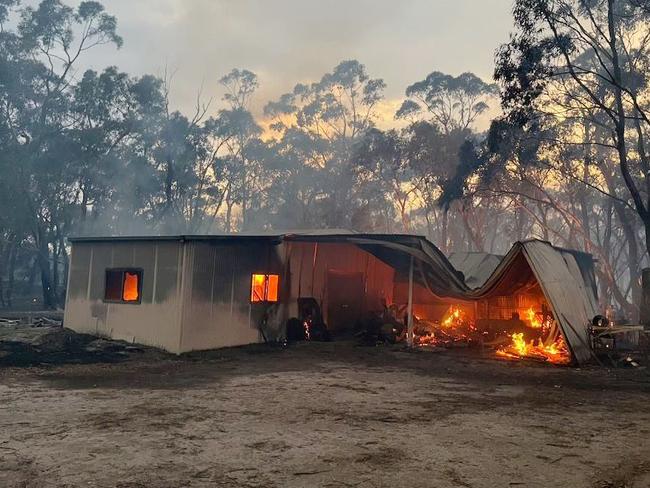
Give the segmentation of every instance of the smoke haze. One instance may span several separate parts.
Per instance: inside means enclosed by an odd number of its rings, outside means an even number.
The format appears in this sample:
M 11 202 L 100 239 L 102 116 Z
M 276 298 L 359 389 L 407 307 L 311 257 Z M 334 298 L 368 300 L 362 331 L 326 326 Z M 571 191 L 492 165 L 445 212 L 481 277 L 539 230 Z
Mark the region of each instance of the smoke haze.
M 108 46 L 97 51 L 91 61 L 98 70 L 111 63 L 132 74 L 163 74 L 166 65 L 174 75 L 172 87 L 172 105 L 184 112 L 191 112 L 194 107 L 197 93 L 202 83 L 204 98 L 221 97 L 217 80 L 233 67 L 248 68 L 259 76 L 261 86 L 253 102 L 253 111 L 259 114 L 264 103 L 291 89 L 296 82 L 308 82 L 316 80 L 343 59 L 358 59 L 366 65 L 371 76 L 384 78 L 387 84 L 386 97 L 389 101 L 401 98 L 407 85 L 425 77 L 433 69 L 456 74 L 470 70 L 484 79 L 492 78 L 494 49 L 506 39 L 511 26 L 511 0 L 410 0 L 402 1 L 386 0 L 324 1 L 280 0 L 269 1 L 257 0 L 111 0 L 105 3 L 107 11 L 118 17 L 118 31 L 124 39 L 124 46 L 119 52 Z M 394 104 L 385 110 L 392 117 Z

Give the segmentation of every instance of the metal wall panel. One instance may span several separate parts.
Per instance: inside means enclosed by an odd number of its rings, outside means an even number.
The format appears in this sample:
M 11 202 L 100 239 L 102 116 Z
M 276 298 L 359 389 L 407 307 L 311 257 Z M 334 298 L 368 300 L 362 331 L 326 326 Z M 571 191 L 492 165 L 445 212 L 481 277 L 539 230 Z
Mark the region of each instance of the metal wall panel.
M 67 293 L 70 298 L 86 298 L 88 290 L 88 286 L 92 249 L 92 245 L 82 245 L 74 246 L 74 252 L 71 256 L 69 276 L 69 283 Z
M 154 300 L 155 303 L 163 302 L 176 296 L 178 284 L 178 271 L 180 246 L 178 243 L 156 242 L 157 252 L 157 259 Z
M 152 303 L 153 299 L 154 282 L 157 278 L 155 267 L 156 267 L 156 252 L 157 246 L 153 246 L 148 243 L 137 243 L 134 248 L 134 254 L 132 266 L 143 269 L 142 284 L 142 290 L 141 303 Z
M 66 306 L 65 325 L 74 330 L 159 347 L 172 352 L 180 352 L 180 308 L 178 284 L 181 271 L 179 267 L 182 245 L 179 241 L 159 242 L 153 240 L 136 242 L 82 243 L 73 243 L 73 256 L 82 248 L 82 256 L 89 249 L 92 257 L 86 269 L 86 276 L 90 275 L 89 296 L 78 292 L 71 294 Z M 104 301 L 104 285 L 106 269 L 113 267 L 135 267 L 143 269 L 142 298 L 140 303 L 113 303 Z M 76 290 L 83 288 L 83 260 L 79 259 L 79 270 L 71 274 L 70 288 Z
M 135 243 L 123 242 L 125 243 L 112 244 L 113 256 L 112 266 L 120 268 L 135 266 L 135 250 L 137 246 L 146 245 L 151 248 L 151 244 L 145 243 Z
M 282 276 L 282 263 L 279 256 L 279 247 L 265 242 L 238 242 L 214 241 L 212 242 L 194 242 L 186 244 L 192 249 L 188 252 L 188 281 L 184 295 L 186 301 L 183 316 L 182 347 L 183 351 L 242 345 L 261 341 L 258 324 L 270 304 L 250 304 L 250 287 L 252 273 L 278 274 Z
M 98 243 L 100 244 L 92 244 L 92 273 L 90 279 L 90 289 L 89 300 L 103 300 L 104 296 L 105 282 L 105 269 L 108 268 L 113 267 L 113 244 Z
M 297 315 L 297 297 L 313 297 L 320 303 L 326 323 L 329 319 L 328 314 L 328 271 L 353 272 L 363 273 L 364 282 L 364 294 L 358 299 L 362 301 L 361 312 L 378 311 L 382 310 L 382 301 L 392 304 L 393 298 L 395 274 L 394 269 L 378 259 L 373 255 L 352 244 L 336 243 L 291 242 L 290 247 L 291 296 L 288 300 L 291 315 Z

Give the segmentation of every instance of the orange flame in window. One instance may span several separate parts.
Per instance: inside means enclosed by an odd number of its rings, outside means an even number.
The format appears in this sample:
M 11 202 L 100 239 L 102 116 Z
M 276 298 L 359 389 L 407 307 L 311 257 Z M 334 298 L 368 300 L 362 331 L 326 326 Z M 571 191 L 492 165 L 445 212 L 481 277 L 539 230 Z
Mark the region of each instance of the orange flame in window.
M 264 301 L 265 297 L 265 288 L 266 276 L 262 274 L 253 274 L 251 284 L 251 302 L 259 302 Z
M 250 301 L 254 303 L 257 302 L 277 302 L 279 294 L 279 275 L 253 274 L 251 281 L 251 296 Z
M 279 275 L 268 275 L 268 279 L 267 294 L 266 300 L 270 302 L 278 302 Z
M 123 294 L 122 299 L 129 302 L 138 301 L 139 297 L 139 276 L 137 273 L 133 273 L 125 272 L 124 277 L 123 290 Z

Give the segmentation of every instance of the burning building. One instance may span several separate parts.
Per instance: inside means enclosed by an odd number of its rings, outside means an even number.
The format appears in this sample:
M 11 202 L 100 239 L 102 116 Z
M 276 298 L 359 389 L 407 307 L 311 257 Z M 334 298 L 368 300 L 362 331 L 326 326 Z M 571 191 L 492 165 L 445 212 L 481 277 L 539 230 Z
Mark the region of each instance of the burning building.
M 338 232 L 309 232 L 292 234 L 264 235 L 82 238 L 73 239 L 65 317 L 66 326 L 77 331 L 156 346 L 174 353 L 279 340 L 295 334 L 309 338 L 336 335 L 373 318 L 381 330 L 388 328 L 393 340 L 404 340 L 415 345 L 426 346 L 463 342 L 492 346 L 501 357 L 538 357 L 556 362 L 585 361 L 589 356 L 587 325 L 596 312 L 593 272 L 586 255 L 563 250 L 541 241 L 518 242 L 479 288 L 469 288 L 463 276 L 432 243 L 420 236 L 361 234 Z

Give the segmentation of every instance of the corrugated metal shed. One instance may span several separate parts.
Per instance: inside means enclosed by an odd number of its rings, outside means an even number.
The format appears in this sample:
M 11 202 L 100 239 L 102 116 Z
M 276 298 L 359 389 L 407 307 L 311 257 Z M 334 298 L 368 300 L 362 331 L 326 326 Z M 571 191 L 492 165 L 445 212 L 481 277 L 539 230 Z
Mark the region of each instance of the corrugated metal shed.
M 148 275 L 157 277 L 151 290 L 146 284 L 143 303 L 157 304 L 164 284 L 177 300 L 169 303 L 171 307 L 180 307 L 179 323 L 189 324 L 182 337 L 180 329 L 177 350 L 184 350 L 204 345 L 217 346 L 216 331 L 208 326 L 217 317 L 238 315 L 237 322 L 244 332 L 240 333 L 226 328 L 222 334 L 229 346 L 256 337 L 257 331 L 253 327 L 256 319 L 249 309 L 246 317 L 247 296 L 250 274 L 264 268 L 280 274 L 288 259 L 283 250 L 292 243 L 331 243 L 353 245 L 369 253 L 395 270 L 396 281 L 408 277 L 410 266 L 414 263 L 414 280 L 434 299 L 479 300 L 489 295 L 507 275 L 513 276 L 513 267 L 523 256 L 533 272 L 554 312 L 556 319 L 576 360 L 583 363 L 590 357 L 586 328 L 597 311 L 596 290 L 592 258 L 587 254 L 555 247 L 549 243 L 535 240 L 516 243 L 505 257 L 481 253 L 453 254 L 449 261 L 426 237 L 400 234 L 365 234 L 332 229 L 327 230 L 264 234 L 95 237 L 70 238 L 74 244 L 69 297 L 70 316 L 77 314 L 79 323 L 87 324 L 90 318 L 105 322 L 110 333 L 118 322 L 114 320 L 109 324 L 97 310 L 109 312 L 116 308 L 101 303 L 102 276 L 93 272 L 92 268 L 103 269 L 110 266 L 143 264 Z M 170 264 L 162 265 L 162 245 L 171 246 Z M 89 316 L 85 300 L 95 300 Z M 232 289 L 245 302 L 235 303 Z M 146 319 L 138 310 L 138 320 Z M 159 279 L 162 275 L 170 277 L 163 281 Z M 124 325 L 125 335 L 131 330 Z M 156 324 L 152 323 L 152 331 L 156 331 Z

